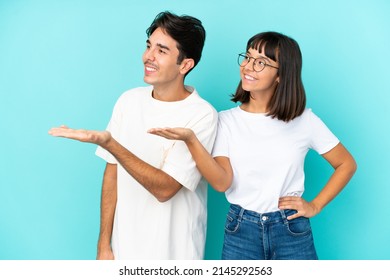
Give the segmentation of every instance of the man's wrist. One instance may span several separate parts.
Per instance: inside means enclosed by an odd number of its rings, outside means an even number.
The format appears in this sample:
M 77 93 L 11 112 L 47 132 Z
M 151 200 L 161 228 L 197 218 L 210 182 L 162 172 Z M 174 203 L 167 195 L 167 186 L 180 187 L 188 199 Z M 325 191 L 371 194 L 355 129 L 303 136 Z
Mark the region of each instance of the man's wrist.
M 103 133 L 105 133 L 109 136 L 103 137 L 101 138 L 103 138 L 101 143 L 99 143 L 100 146 L 106 150 L 109 151 L 113 148 L 115 140 L 112 136 L 110 132 L 106 131 Z
M 103 252 L 109 250 L 111 250 L 111 244 L 108 242 L 109 243 L 105 242 L 103 243 L 99 242 L 97 247 L 98 251 L 99 252 Z

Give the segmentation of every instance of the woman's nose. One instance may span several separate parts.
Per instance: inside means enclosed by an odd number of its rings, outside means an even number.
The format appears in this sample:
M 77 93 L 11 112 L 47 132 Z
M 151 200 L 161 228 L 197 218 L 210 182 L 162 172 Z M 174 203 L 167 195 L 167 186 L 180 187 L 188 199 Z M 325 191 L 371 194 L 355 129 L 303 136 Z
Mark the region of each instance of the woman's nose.
M 254 64 L 253 66 L 254 60 L 253 58 L 250 58 L 248 63 L 243 67 L 246 69 L 252 71 L 254 70 Z

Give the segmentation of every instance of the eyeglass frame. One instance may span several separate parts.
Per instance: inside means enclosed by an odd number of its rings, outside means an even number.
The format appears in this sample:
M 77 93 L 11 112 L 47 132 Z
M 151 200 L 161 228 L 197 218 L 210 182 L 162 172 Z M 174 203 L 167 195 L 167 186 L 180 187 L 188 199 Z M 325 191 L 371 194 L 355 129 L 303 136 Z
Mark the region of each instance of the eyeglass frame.
M 252 65 L 253 71 L 257 72 L 258 73 L 264 70 L 266 66 L 273 67 L 271 68 L 279 69 L 278 67 L 274 66 L 262 61 L 260 62 L 265 65 L 264 66 L 260 71 L 255 70 L 255 63 L 257 59 L 259 61 L 264 58 L 255 58 L 250 56 L 245 53 L 239 53 L 238 56 L 237 61 L 240 67 L 245 67 L 250 61 L 252 58 L 254 61 L 254 63 Z M 247 61 L 244 66 L 243 64 L 238 61 L 240 61 L 240 57 L 246 57 L 250 60 L 246 59 L 243 61 Z

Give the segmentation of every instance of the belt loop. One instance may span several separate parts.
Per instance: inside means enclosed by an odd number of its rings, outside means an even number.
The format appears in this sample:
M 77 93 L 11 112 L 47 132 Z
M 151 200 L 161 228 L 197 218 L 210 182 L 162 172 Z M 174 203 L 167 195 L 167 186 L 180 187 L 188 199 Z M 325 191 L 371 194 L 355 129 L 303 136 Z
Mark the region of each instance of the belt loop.
M 239 205 L 240 209 L 238 217 L 238 221 L 241 222 L 242 220 L 245 209 L 240 206 Z
M 280 210 L 281 216 L 282 218 L 284 223 L 288 222 L 287 221 L 286 214 L 285 215 L 285 210 Z

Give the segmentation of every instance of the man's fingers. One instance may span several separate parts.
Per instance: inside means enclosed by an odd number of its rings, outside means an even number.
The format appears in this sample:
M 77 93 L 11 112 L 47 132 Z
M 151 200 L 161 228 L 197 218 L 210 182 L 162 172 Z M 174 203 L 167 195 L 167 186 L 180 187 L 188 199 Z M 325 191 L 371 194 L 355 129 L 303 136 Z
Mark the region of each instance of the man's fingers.
M 66 134 L 70 129 L 64 126 L 59 127 L 52 128 L 49 130 L 49 134 L 55 136 L 60 136 Z
M 61 126 L 59 127 L 58 127 L 50 129 L 48 133 L 53 136 L 56 137 L 61 137 L 73 139 L 78 140 L 82 140 L 86 137 L 85 132 L 84 132 L 81 130 L 77 130 L 71 129 L 65 126 Z

